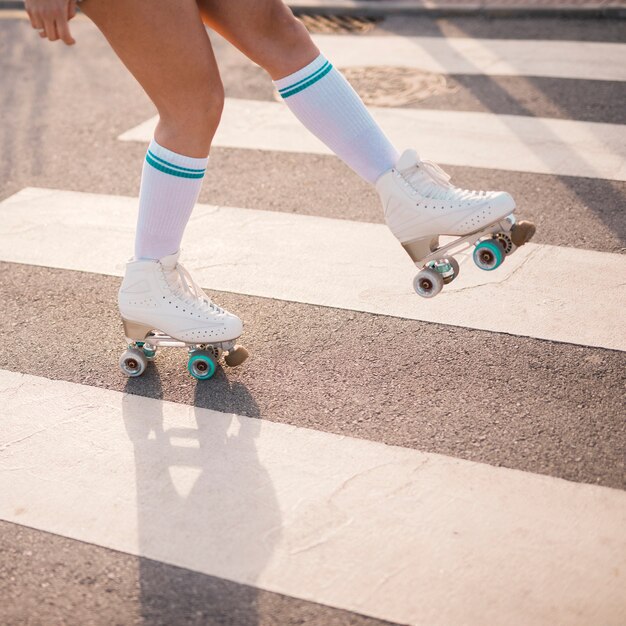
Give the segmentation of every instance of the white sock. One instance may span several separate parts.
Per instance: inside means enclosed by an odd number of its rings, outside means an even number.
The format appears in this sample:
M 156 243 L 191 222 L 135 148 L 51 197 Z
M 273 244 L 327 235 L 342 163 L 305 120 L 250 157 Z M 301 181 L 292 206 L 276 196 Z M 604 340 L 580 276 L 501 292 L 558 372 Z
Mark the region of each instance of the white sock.
M 140 190 L 139 210 L 135 243 L 135 259 L 158 259 L 175 253 L 179 250 L 184 230 L 198 197 L 207 164 L 208 158 L 194 158 L 181 155 L 162 147 L 153 139 L 149 146 L 143 168 Z
M 393 167 L 400 156 L 367 110 L 361 99 L 341 73 L 330 64 L 322 54 L 311 63 L 297 72 L 273 82 L 287 105 L 303 124 L 359 175 L 372 184 L 384 173 Z

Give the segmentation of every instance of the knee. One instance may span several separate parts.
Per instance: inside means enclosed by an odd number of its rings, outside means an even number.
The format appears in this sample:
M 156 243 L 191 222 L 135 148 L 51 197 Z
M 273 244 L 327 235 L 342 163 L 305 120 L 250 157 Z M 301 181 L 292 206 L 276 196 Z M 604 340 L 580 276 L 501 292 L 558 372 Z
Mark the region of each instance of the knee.
M 283 51 L 292 51 L 310 43 L 311 43 L 311 38 L 306 28 L 302 22 L 294 16 L 290 10 L 285 7 L 285 10 L 276 10 L 271 25 L 270 24 L 268 35 L 273 38 Z
M 221 81 L 218 85 L 212 84 L 204 87 L 196 92 L 190 102 L 187 111 L 187 116 L 192 126 L 212 136 L 219 125 L 224 106 L 224 91 Z
M 255 53 L 262 58 L 253 59 L 268 71 L 273 78 L 278 78 L 299 69 L 312 60 L 315 55 L 319 53 L 306 28 L 301 21 L 297 19 L 287 7 L 281 3 L 271 13 L 268 20 L 261 28 L 261 32 L 254 42 Z
M 281 5 L 284 9 L 276 8 L 272 21 L 268 26 L 267 36 L 273 41 L 278 53 L 288 56 L 294 52 L 314 45 L 309 32 L 301 21 L 295 17 L 291 11 L 284 5 Z
M 162 134 L 183 138 L 191 142 L 201 150 L 209 148 L 220 121 L 224 105 L 224 91 L 221 82 L 213 81 L 209 84 L 200 82 L 195 89 L 179 93 L 173 101 L 158 106 L 160 120 L 159 125 Z

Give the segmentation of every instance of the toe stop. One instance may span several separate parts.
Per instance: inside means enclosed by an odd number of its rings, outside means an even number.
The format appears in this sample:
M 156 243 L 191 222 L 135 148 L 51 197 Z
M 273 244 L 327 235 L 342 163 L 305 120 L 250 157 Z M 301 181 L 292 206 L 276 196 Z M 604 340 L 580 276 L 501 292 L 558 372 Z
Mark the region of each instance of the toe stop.
M 230 367 L 235 367 L 240 365 L 248 358 L 249 354 L 247 350 L 243 346 L 237 345 L 231 350 L 229 350 L 227 354 L 224 358 L 225 363 Z
M 521 246 L 530 240 L 536 232 L 536 227 L 531 221 L 521 221 L 516 223 L 511 232 L 511 239 L 514 245 L 518 247 Z

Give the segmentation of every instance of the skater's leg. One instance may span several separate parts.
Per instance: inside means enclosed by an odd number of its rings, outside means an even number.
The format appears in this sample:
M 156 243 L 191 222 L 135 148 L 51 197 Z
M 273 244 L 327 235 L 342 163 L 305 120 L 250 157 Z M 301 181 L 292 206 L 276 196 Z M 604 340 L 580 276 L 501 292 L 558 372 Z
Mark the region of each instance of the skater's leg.
M 197 0 L 203 19 L 207 25 L 227 39 L 253 61 L 267 71 L 275 81 L 302 68 L 319 56 L 319 51 L 311 39 L 304 25 L 296 19 L 290 9 L 280 0 L 230 0 L 226 2 L 219 0 Z
M 157 107 L 160 120 L 145 160 L 142 176 L 135 259 L 127 264 L 125 276 L 120 289 L 118 301 L 127 339 L 141 342 L 151 330 L 156 330 L 189 344 L 208 344 L 235 340 L 242 332 L 241 320 L 213 303 L 178 262 L 178 251 L 183 232 L 198 195 L 212 138 L 219 123 L 223 104 L 223 90 L 213 52 L 196 4 L 192 0 L 84 0 L 83 10 L 99 27 L 123 62 L 137 79 Z M 136 361 L 137 355 L 132 353 L 130 361 Z
M 219 122 L 223 105 L 223 90 L 212 48 L 195 2 L 191 0 L 172 2 L 168 0 L 84 0 L 83 10 L 98 26 L 123 62 L 137 79 L 156 106 L 159 114 L 159 121 L 143 167 L 135 252 L 135 257 L 157 259 L 178 252 L 184 230 L 200 190 L 211 142 Z
M 414 150 L 405 151 L 401 158 L 366 109 L 362 101 L 337 69 L 317 51 L 306 30 L 280 0 L 231 0 L 227 3 L 216 0 L 197 0 L 205 20 L 253 60 L 269 72 L 286 104 L 305 125 L 363 178 L 377 185 L 389 227 L 402 243 L 422 238 L 425 245 L 418 245 L 419 250 L 429 251 L 433 236 L 440 234 L 462 235 L 512 212 L 516 205 L 510 195 L 503 192 L 475 192 L 459 189 L 450 184 L 448 176 L 437 165 L 421 160 Z
M 369 113 L 360 98 L 337 69 L 320 54 L 303 25 L 280 0 L 231 0 L 227 3 L 216 0 L 198 0 L 205 22 L 225 37 L 270 74 L 286 104 L 304 125 L 363 178 L 373 183 L 385 172 L 391 169 L 398 159 L 398 153 Z

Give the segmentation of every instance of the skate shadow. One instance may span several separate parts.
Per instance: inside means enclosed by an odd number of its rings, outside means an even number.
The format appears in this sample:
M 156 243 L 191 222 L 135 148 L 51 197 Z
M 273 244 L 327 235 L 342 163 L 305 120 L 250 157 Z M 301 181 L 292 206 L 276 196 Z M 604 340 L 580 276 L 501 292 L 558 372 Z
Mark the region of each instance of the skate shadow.
M 229 368 L 219 366 L 213 378 L 203 384 L 197 384 L 194 393 L 194 406 L 224 413 L 233 413 L 239 416 L 261 419 L 262 415 L 259 406 L 245 385 L 233 380 L 229 375 Z M 246 364 L 241 367 L 245 368 Z
M 157 368 L 149 368 L 144 380 L 128 379 L 123 404 L 123 420 L 135 454 L 139 558 L 138 569 L 141 615 L 147 624 L 169 624 L 184 623 L 253 626 L 261 623 L 260 591 L 254 586 L 270 559 L 280 535 L 281 517 L 273 484 L 259 457 L 256 443 L 263 424 L 262 420 L 211 411 L 197 405 L 207 404 L 207 382 L 197 383 L 194 406 L 182 411 L 180 405 L 162 402 L 161 383 Z M 236 385 L 238 399 L 251 409 L 256 405 L 243 385 Z M 151 388 L 150 398 L 143 397 L 147 385 Z

